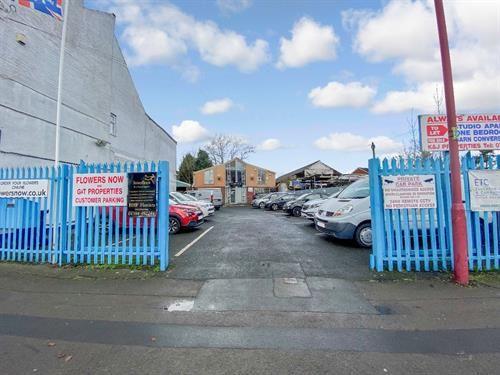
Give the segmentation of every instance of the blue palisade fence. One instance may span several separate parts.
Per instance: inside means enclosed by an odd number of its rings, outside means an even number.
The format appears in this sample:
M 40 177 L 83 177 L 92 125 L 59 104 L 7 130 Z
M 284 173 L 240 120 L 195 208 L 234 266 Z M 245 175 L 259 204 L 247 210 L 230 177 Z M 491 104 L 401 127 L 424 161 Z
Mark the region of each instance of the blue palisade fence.
M 150 265 L 159 264 L 161 271 L 168 267 L 168 205 L 169 167 L 167 161 L 117 164 L 81 164 L 77 166 L 62 165 L 57 167 L 0 168 L 0 184 L 6 180 L 48 180 L 48 195 L 44 197 L 22 198 L 0 198 L 0 260 L 5 261 L 63 264 L 111 264 Z M 156 188 L 157 192 L 157 217 L 128 217 L 127 207 L 106 206 L 73 207 L 73 174 L 78 173 L 126 173 L 129 172 L 157 172 Z

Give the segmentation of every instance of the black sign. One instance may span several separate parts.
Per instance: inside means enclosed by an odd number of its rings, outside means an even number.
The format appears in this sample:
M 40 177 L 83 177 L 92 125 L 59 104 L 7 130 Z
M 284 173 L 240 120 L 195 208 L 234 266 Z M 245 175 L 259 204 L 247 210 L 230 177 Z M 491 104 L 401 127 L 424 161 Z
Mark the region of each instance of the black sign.
M 157 205 L 156 192 L 157 172 L 133 172 L 128 174 L 128 217 L 156 217 Z

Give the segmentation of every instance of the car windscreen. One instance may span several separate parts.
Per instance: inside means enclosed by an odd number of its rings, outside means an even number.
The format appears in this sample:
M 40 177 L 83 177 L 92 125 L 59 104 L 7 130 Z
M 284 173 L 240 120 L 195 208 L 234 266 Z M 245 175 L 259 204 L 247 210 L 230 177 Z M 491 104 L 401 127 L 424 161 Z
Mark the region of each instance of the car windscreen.
M 337 199 L 360 199 L 368 197 L 370 193 L 369 178 L 363 178 L 353 183 L 347 187 L 338 195 Z
M 189 196 L 180 193 L 174 192 L 171 193 L 171 194 L 173 198 L 177 199 L 179 201 L 190 201 L 190 199 L 186 198 Z
M 194 197 L 190 195 L 186 194 L 181 194 L 186 201 L 197 201 L 199 200 Z

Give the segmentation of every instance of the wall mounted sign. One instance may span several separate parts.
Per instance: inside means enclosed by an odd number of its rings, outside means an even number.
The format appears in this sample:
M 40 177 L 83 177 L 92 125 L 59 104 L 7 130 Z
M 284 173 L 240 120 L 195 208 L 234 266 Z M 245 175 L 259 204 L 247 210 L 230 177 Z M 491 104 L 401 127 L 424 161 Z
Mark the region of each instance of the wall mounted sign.
M 74 207 L 83 206 L 127 206 L 127 175 L 124 173 L 87 173 L 85 174 L 73 174 L 73 195 L 72 203 Z
M 384 209 L 410 209 L 437 208 L 436 202 L 435 175 L 403 175 L 401 176 L 382 176 L 382 184 L 384 200 Z
M 457 134 L 460 151 L 471 150 L 491 150 L 500 149 L 500 114 L 476 114 L 474 115 L 457 115 Z M 419 119 L 421 146 L 423 151 L 447 151 L 449 134 L 447 124 L 447 115 L 419 115 Z
M 500 211 L 500 170 L 470 170 L 468 173 L 469 177 L 470 199 L 471 211 Z
M 157 172 L 133 172 L 128 174 L 128 217 L 155 217 L 157 210 L 156 186 L 157 178 Z
M 48 197 L 49 185 L 49 180 L 45 179 L 19 179 L 15 180 L 0 180 L 0 198 L 44 198 Z

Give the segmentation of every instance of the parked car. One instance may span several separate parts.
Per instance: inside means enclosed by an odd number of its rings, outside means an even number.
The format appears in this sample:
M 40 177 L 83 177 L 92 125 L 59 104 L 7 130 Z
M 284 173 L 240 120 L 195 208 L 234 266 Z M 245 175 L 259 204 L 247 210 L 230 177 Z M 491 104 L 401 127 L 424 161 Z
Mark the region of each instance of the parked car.
M 189 195 L 176 192 L 170 192 L 169 197 L 178 204 L 198 207 L 203 213 L 204 218 L 213 215 L 215 211 L 214 207 L 211 203 L 205 202 L 200 201 L 193 197 Z
M 190 190 L 185 192 L 198 200 L 214 204 L 215 210 L 219 210 L 223 205 L 223 198 L 221 190 L 218 188 L 210 189 L 206 188 L 202 188 L 197 190 Z
M 186 228 L 195 228 L 201 225 L 204 221 L 203 217 L 203 213 L 197 208 L 193 206 L 181 205 L 177 204 L 174 200 L 170 200 L 169 207 L 169 233 L 174 234 L 178 233 L 181 229 Z
M 273 193 L 269 193 L 264 195 L 257 198 L 252 201 L 252 207 L 257 208 L 264 208 L 265 206 L 269 201 L 287 193 L 279 192 L 275 192 Z
M 337 197 L 328 199 L 324 203 L 320 205 L 318 211 L 315 216 L 315 225 L 317 230 L 340 239 L 353 239 L 361 247 L 371 247 L 372 243 L 371 215 L 370 208 L 370 186 L 368 178 L 362 178 L 344 189 Z
M 328 195 L 325 197 L 313 200 L 307 201 L 309 202 L 304 203 L 301 209 L 301 216 L 309 220 L 314 221 L 315 216 L 321 204 L 322 204 L 327 200 L 331 198 L 335 197 L 339 194 L 338 192 L 333 194 Z
M 285 203 L 283 210 L 289 214 L 297 217 L 301 216 L 301 211 L 304 204 L 310 201 L 321 199 L 325 199 L 331 195 L 329 194 L 323 193 L 306 193 L 299 196 Z
M 275 211 L 282 209 L 284 205 L 288 202 L 292 200 L 296 197 L 294 194 L 283 194 L 269 201 L 265 204 L 265 209 Z

